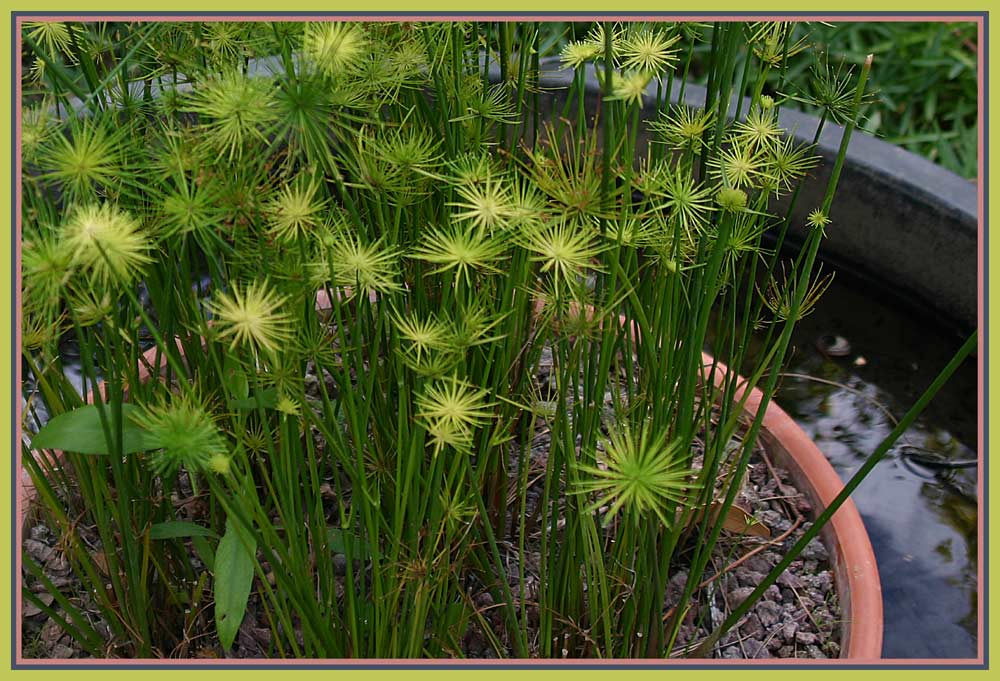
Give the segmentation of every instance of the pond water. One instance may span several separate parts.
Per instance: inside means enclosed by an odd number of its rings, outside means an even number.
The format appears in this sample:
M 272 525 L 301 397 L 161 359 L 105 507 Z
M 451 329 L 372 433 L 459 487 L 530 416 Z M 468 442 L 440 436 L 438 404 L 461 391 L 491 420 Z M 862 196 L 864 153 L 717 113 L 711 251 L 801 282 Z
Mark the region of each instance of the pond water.
M 854 498 L 872 541 L 881 576 L 885 614 L 884 658 L 974 658 L 977 654 L 977 567 L 978 563 L 977 424 L 978 369 L 974 357 L 967 360 L 924 413 L 855 492 Z M 795 347 L 776 400 L 816 442 L 846 482 L 921 394 L 965 340 L 952 331 L 915 318 L 872 299 L 872 288 L 839 274 L 814 314 L 801 321 L 793 340 Z M 843 356 L 830 357 L 831 335 L 846 340 L 851 350 Z

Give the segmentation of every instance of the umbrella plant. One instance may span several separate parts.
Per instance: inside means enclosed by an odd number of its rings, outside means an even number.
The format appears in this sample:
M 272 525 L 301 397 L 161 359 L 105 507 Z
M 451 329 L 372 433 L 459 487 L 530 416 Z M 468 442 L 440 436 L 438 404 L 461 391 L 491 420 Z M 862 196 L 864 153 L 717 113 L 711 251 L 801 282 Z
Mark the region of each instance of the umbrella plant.
M 589 28 L 526 22 L 44 22 L 22 24 L 21 195 L 23 361 L 37 387 L 23 407 L 23 464 L 37 489 L 37 506 L 87 593 L 86 601 L 66 596 L 26 554 L 23 571 L 48 585 L 54 603 L 25 588 L 22 597 L 50 615 L 89 654 L 100 657 L 191 657 L 207 638 L 229 650 L 252 602 L 277 658 L 461 657 L 463 637 L 474 627 L 498 656 L 661 657 L 686 652 L 675 645 L 682 618 L 698 606 L 712 555 L 743 482 L 760 424 L 744 420 L 737 371 L 772 399 L 795 322 L 814 308 L 827 282 L 815 265 L 824 231 L 836 229 L 835 189 L 844 154 L 864 99 L 871 61 L 849 75 L 849 91 L 824 118 L 846 123 L 823 205 L 812 207 L 804 247 L 790 257 L 781 248 L 798 185 L 821 162 L 812 145 L 795 145 L 777 122 L 782 103 L 824 89 L 783 78 L 790 61 L 821 59 L 788 23 L 598 23 Z M 554 109 L 539 73 L 547 54 L 573 75 Z M 64 372 L 67 343 L 79 350 L 85 399 Z M 680 604 L 664 616 L 664 592 L 680 567 L 687 571 Z M 696 73 L 708 85 L 701 109 L 677 105 Z M 596 108 L 587 102 L 590 77 L 600 84 Z

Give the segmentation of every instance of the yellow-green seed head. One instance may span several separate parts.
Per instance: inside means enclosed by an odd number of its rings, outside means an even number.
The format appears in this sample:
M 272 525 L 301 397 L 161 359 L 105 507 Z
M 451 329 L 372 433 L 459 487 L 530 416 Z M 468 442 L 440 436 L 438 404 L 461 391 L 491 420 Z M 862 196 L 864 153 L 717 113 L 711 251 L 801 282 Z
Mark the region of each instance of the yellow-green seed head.
M 87 270 L 101 283 L 111 283 L 128 284 L 139 276 L 143 267 L 153 261 L 149 255 L 152 245 L 135 220 L 127 213 L 108 203 L 98 205 L 90 205 L 78 208 L 64 226 L 62 234 L 71 253 L 73 264 Z
M 231 459 L 228 455 L 222 454 L 215 454 L 208 460 L 208 467 L 211 471 L 221 475 L 224 475 L 229 473 L 231 469 Z
M 281 310 L 285 299 L 269 288 L 266 282 L 254 282 L 243 288 L 235 284 L 230 293 L 218 293 L 215 300 L 209 303 L 208 307 L 215 317 L 215 331 L 220 339 L 231 338 L 230 350 L 242 344 L 256 351 L 265 351 L 272 354 L 277 353 L 280 345 L 291 338 L 290 317 Z
M 579 41 L 567 43 L 560 55 L 560 60 L 564 68 L 577 68 L 597 58 L 602 52 L 601 48 L 589 42 Z
M 745 192 L 739 189 L 729 188 L 724 188 L 717 194 L 717 201 L 721 208 L 726 211 L 735 212 L 743 210 L 747 204 L 747 196 Z
M 807 218 L 807 225 L 812 228 L 817 229 L 825 229 L 825 227 L 831 223 L 830 219 L 819 207 L 811 212 Z
M 315 199 L 316 184 L 294 183 L 282 188 L 268 206 L 269 225 L 270 231 L 277 239 L 284 241 L 293 241 L 312 232 L 318 225 L 326 201 Z
M 305 52 L 320 71 L 331 77 L 342 77 L 358 66 L 368 54 L 368 39 L 363 27 L 356 23 L 329 22 L 308 23 L 305 29 L 303 43 Z
M 144 441 L 153 452 L 150 461 L 151 466 L 158 475 L 173 475 L 182 466 L 193 473 L 214 470 L 221 464 L 214 460 L 218 457 L 228 458 L 228 445 L 221 432 L 205 409 L 188 398 L 176 397 L 168 402 L 145 408 L 131 419 L 144 431 Z
M 650 512 L 656 515 L 665 526 L 673 525 L 676 506 L 685 504 L 692 490 L 697 488 L 694 478 L 695 472 L 684 467 L 682 442 L 668 441 L 665 435 L 651 432 L 648 428 L 635 429 L 625 425 L 612 433 L 609 438 L 603 441 L 604 452 L 596 455 L 602 466 L 578 465 L 578 479 L 573 494 L 596 494 L 597 498 L 586 510 L 592 512 L 605 507 L 603 524 L 607 526 L 621 509 L 633 521 Z

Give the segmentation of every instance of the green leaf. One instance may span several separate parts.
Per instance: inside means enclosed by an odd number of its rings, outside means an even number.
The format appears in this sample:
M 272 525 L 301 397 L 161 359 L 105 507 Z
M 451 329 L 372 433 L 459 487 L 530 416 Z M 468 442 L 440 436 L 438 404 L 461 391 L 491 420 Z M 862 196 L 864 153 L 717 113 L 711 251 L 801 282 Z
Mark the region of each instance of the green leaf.
M 52 449 L 85 454 L 104 455 L 110 452 L 111 446 L 106 440 L 100 418 L 100 414 L 96 405 L 87 405 L 59 415 L 50 420 L 33 438 L 31 444 L 32 449 Z M 122 404 L 122 419 L 123 439 L 122 454 L 130 454 L 143 451 L 149 448 L 144 441 L 145 432 L 128 417 L 139 412 L 138 408 L 130 404 Z M 109 407 L 105 407 L 107 418 L 111 417 Z
M 267 409 L 272 409 L 276 407 L 278 400 L 278 389 L 273 387 L 254 393 L 260 396 L 262 406 Z M 240 399 L 228 400 L 228 406 L 232 409 L 257 409 L 257 404 L 256 397 L 251 397 Z
M 230 355 L 227 355 L 224 360 L 223 375 L 223 381 L 228 392 L 238 400 L 245 400 L 249 395 L 249 385 L 245 371 L 238 361 Z
M 231 648 L 245 613 L 251 588 L 254 571 L 256 547 L 255 541 L 249 537 L 241 537 L 235 526 L 227 519 L 225 534 L 220 541 L 215 555 L 214 566 L 215 621 L 220 642 L 226 650 Z
M 207 538 L 203 536 L 192 536 L 192 545 L 207 570 L 214 571 L 215 557 L 215 552 Z
M 347 554 L 348 545 L 347 542 L 350 542 L 351 559 L 370 558 L 370 552 L 366 542 L 354 535 L 345 533 L 342 529 L 334 527 L 327 527 L 327 537 L 330 550 L 336 554 Z
M 154 540 L 158 540 L 183 537 L 217 537 L 217 534 L 210 529 L 190 522 L 182 521 L 168 521 L 153 525 L 150 529 L 150 538 Z

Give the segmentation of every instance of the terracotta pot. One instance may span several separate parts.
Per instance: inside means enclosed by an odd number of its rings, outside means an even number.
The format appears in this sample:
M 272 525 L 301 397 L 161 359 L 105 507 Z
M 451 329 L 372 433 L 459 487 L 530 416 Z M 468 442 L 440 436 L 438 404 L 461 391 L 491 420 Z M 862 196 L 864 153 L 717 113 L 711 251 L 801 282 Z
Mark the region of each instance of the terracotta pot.
M 856 660 L 875 660 L 881 658 L 883 631 L 883 607 L 880 579 L 875 555 L 861 517 L 853 501 L 848 499 L 821 530 L 819 537 L 829 553 L 837 593 L 844 620 L 841 627 L 841 657 Z M 798 490 L 806 495 L 813 509 L 826 508 L 843 489 L 842 481 L 823 453 L 789 415 L 772 400 L 767 407 L 758 439 L 777 465 L 786 469 Z M 764 395 L 759 389 L 753 387 L 744 408 L 748 416 L 756 416 Z M 725 378 L 726 368 L 718 364 L 713 380 L 718 387 Z M 704 361 L 707 367 L 713 362 L 711 356 L 703 354 Z M 745 392 L 741 387 L 736 396 L 739 400 Z M 739 377 L 737 385 L 746 383 Z
M 820 537 L 830 556 L 838 596 L 844 619 L 841 630 L 841 658 L 854 661 L 879 659 L 881 655 L 883 628 L 883 613 L 880 580 L 874 553 L 862 520 L 853 501 L 848 500 L 820 532 Z M 821 451 L 784 410 L 771 401 L 765 414 L 759 438 L 776 464 L 787 469 L 798 490 L 807 495 L 813 509 L 826 507 L 842 489 L 842 481 Z M 27 529 L 28 512 L 36 493 L 29 474 L 21 467 L 17 502 L 19 546 Z M 145 361 L 139 372 L 140 379 L 147 382 L 152 375 L 148 368 L 159 360 L 158 373 L 166 370 L 166 358 L 153 347 L 144 354 Z M 757 413 L 762 397 L 760 390 L 753 388 L 745 406 L 746 414 L 751 417 Z M 717 363 L 713 381 L 719 386 L 725 378 L 726 367 Z M 324 293 L 317 300 L 318 307 L 330 306 Z M 62 452 L 35 453 L 61 460 Z M 707 367 L 712 364 L 712 358 L 706 353 L 703 357 Z M 93 402 L 93 392 L 87 395 L 87 403 Z M 737 393 L 738 400 L 744 394 L 741 388 Z M 103 384 L 98 384 L 103 394 Z M 738 384 L 746 382 L 738 378 Z M 20 593 L 17 604 L 20 609 Z

